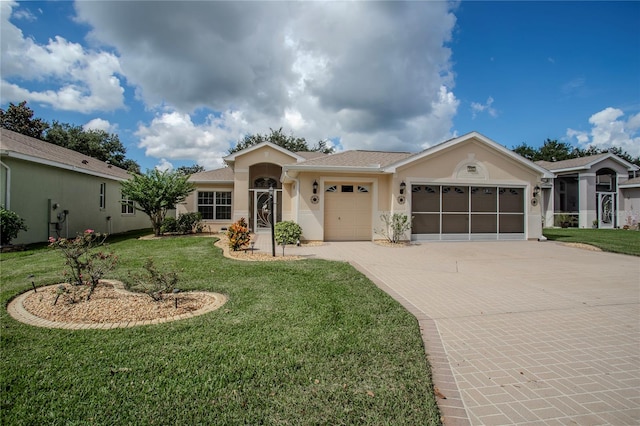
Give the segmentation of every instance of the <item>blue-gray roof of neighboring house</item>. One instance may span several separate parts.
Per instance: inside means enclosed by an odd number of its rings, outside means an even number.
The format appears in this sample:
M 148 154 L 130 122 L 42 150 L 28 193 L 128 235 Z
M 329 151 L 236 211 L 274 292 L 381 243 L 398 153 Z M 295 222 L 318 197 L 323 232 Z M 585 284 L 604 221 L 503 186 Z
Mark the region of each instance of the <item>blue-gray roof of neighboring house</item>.
M 68 170 L 120 180 L 130 179 L 130 174 L 125 170 L 81 153 L 6 129 L 0 127 L 0 156 L 13 157 L 23 160 Z

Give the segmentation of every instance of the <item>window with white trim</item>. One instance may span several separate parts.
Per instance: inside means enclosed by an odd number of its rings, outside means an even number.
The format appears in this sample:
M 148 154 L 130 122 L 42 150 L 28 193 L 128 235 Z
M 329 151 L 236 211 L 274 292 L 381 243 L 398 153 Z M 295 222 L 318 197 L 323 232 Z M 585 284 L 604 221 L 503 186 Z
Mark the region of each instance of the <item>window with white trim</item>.
M 122 214 L 133 215 L 135 212 L 134 206 L 134 202 L 128 198 L 129 197 L 122 193 L 121 198 L 121 212 Z
M 106 183 L 101 183 L 100 186 L 99 201 L 99 205 L 100 209 L 105 209 L 106 207 Z
M 232 211 L 232 201 L 231 191 L 199 191 L 197 198 L 197 207 L 202 216 L 202 219 L 209 220 L 230 220 Z

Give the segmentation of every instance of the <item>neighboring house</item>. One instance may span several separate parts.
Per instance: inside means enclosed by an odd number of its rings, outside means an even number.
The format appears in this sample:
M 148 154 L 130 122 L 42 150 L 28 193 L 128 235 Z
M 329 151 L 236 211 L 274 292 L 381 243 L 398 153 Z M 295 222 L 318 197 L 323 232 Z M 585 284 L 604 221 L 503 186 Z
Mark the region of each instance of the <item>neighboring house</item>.
M 640 206 L 640 184 L 633 178 L 640 168 L 611 153 L 605 153 L 555 162 L 539 161 L 535 163 L 554 173 L 555 177 L 543 186 L 543 208 L 546 226 L 557 226 L 559 217 L 570 214 L 573 218 L 572 225 L 582 228 L 597 226 L 599 228 L 614 228 L 633 225 L 633 220 L 637 223 Z
M 149 228 L 149 217 L 133 209 L 133 204 L 124 204 L 120 188 L 120 182 L 130 177 L 127 171 L 77 152 L 5 129 L 0 129 L 0 205 L 15 212 L 25 220 L 28 230 L 20 232 L 13 244 L 24 244 L 47 241 L 49 237 L 73 237 L 89 228 L 97 232 L 118 233 L 136 229 Z
M 197 211 L 202 213 L 205 224 L 213 231 L 225 228 L 242 217 L 246 218 L 251 230 L 255 232 L 269 231 L 271 219 L 269 208 L 270 188 L 275 192 L 275 222 L 293 220 L 302 227 L 304 240 L 373 240 L 385 238 L 380 231 L 384 225 L 380 215 L 388 212 L 405 214 L 413 218 L 411 231 L 405 235 L 405 239 L 420 240 L 491 240 L 538 239 L 542 234 L 542 210 L 538 201 L 541 185 L 555 175 L 477 132 L 446 141 L 419 153 L 364 151 L 349 151 L 328 155 L 312 152 L 292 152 L 271 143 L 260 143 L 223 158 L 228 167 L 194 174 L 190 178 L 197 188 L 178 209 L 177 213 Z

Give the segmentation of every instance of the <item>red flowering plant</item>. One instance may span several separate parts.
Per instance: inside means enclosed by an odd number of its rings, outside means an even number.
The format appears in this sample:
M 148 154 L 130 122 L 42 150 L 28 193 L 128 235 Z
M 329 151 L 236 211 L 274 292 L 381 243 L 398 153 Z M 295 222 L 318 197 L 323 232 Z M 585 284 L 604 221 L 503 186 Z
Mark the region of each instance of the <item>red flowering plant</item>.
M 229 241 L 229 247 L 234 251 L 240 250 L 244 247 L 247 247 L 250 241 L 250 233 L 245 218 L 241 218 L 230 226 L 227 232 L 227 236 Z
M 105 246 L 104 242 L 109 234 L 97 233 L 91 229 L 87 229 L 82 234 L 78 234 L 75 239 L 57 238 L 49 238 L 49 247 L 59 250 L 65 259 L 68 269 L 65 273 L 71 275 L 70 284 L 79 289 L 87 285 L 88 289 L 87 300 L 89 300 L 100 280 L 105 273 L 115 268 L 117 261 L 117 256 L 112 252 L 108 252 L 98 249 Z

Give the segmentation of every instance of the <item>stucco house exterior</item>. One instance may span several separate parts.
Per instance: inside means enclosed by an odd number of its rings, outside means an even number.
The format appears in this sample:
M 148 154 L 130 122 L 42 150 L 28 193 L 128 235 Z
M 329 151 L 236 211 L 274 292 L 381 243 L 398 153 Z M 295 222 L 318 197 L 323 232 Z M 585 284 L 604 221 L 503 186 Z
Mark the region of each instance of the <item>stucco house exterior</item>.
M 637 225 L 640 206 L 640 183 L 635 176 L 640 168 L 611 153 L 595 155 L 554 162 L 540 161 L 535 163 L 554 173 L 554 178 L 542 185 L 542 199 L 545 222 L 548 226 L 558 225 L 558 216 L 563 215 L 572 215 L 573 225 L 582 228 L 592 227 L 605 228 L 614 228 Z
M 28 230 L 20 232 L 12 244 L 25 244 L 47 241 L 48 237 L 74 237 L 88 228 L 98 232 L 117 233 L 150 227 L 148 216 L 133 209 L 131 204 L 121 204 L 123 200 L 119 182 L 131 178 L 127 171 L 74 151 L 5 129 L 0 129 L 0 205 L 15 212 L 25 220 Z
M 275 222 L 293 220 L 302 227 L 304 240 L 325 241 L 383 239 L 381 215 L 385 213 L 402 213 L 412 217 L 412 230 L 405 235 L 405 240 L 491 240 L 536 239 L 542 236 L 542 209 L 539 201 L 541 185 L 555 177 L 552 172 L 526 159 L 479 133 L 473 132 L 444 142 L 418 153 L 367 151 L 354 150 L 328 155 L 312 152 L 293 152 L 269 143 L 255 145 L 225 157 L 227 167 L 195 174 L 189 178 L 197 188 L 178 209 L 178 213 L 200 211 L 207 226 L 213 231 L 224 229 L 243 216 L 253 232 L 270 231 L 269 188 L 275 191 Z

